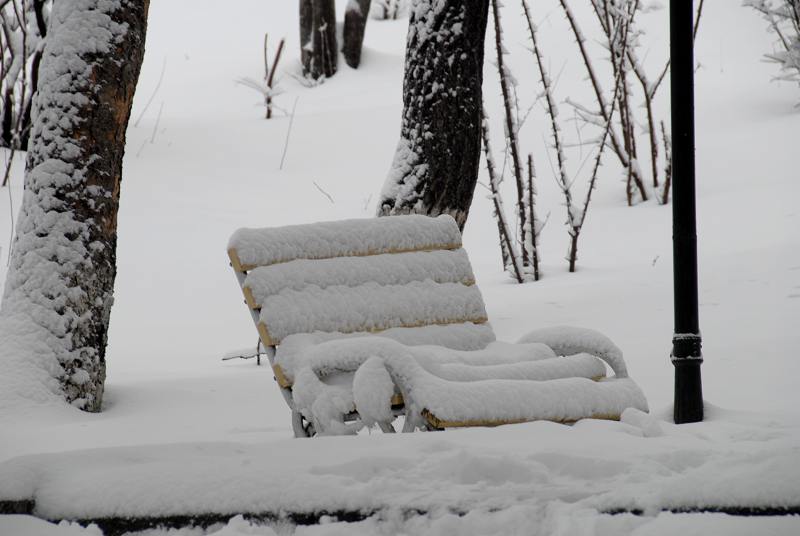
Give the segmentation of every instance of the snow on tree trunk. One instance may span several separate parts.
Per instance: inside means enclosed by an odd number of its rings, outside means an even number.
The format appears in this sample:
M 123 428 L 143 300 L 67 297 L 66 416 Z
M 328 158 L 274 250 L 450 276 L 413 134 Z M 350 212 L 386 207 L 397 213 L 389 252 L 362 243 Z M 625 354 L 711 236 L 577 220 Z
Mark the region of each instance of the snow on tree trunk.
M 144 50 L 148 0 L 58 0 L 54 4 L 40 68 L 39 91 L 33 104 L 32 129 L 25 178 L 25 190 L 0 313 L 0 366 L 4 370 L 0 388 L 0 404 L 17 395 L 27 400 L 45 401 L 59 394 L 72 404 L 87 411 L 100 411 L 105 377 L 105 352 L 116 270 L 116 229 L 125 134 Z
M 371 0 L 349 0 L 345 15 L 343 31 L 343 46 L 342 50 L 346 63 L 353 68 L 357 68 L 360 63 L 362 47 L 367 19 L 370 9 Z
M 489 0 L 460 1 L 452 0 L 416 0 L 412 3 L 406 55 L 404 86 L 404 105 L 400 138 L 391 168 L 381 193 L 378 215 L 417 213 L 433 215 L 450 214 L 463 230 L 477 181 L 481 146 L 481 93 L 485 32 L 487 23 Z
M 299 4 L 301 59 L 304 76 L 316 80 L 333 76 L 337 72 L 338 52 L 336 29 L 335 0 L 300 0 Z

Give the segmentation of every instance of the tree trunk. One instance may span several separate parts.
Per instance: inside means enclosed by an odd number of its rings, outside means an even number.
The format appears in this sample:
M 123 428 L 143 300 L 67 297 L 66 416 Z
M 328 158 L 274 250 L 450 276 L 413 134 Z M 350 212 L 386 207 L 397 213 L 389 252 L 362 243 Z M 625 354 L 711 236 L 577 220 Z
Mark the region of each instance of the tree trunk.
M 25 378 L 40 378 L 27 387 L 62 394 L 70 404 L 89 411 L 100 411 L 105 373 L 105 353 L 116 269 L 116 228 L 126 128 L 144 51 L 148 0 L 58 0 L 54 4 L 39 73 L 39 90 L 33 103 L 32 126 L 25 179 L 25 189 L 0 316 L 0 339 L 12 350 L 0 351 L 3 370 L 26 370 Z
M 336 33 L 335 0 L 300 0 L 300 29 L 301 59 L 304 76 L 316 80 L 333 76 L 337 72 L 338 54 L 338 49 Z
M 440 0 L 434 4 L 419 2 L 412 6 L 407 44 L 404 84 L 404 105 L 400 138 L 392 166 L 381 194 L 378 215 L 417 213 L 436 215 L 444 213 L 452 215 L 463 230 L 477 181 L 481 142 L 481 92 L 485 34 L 488 12 L 489 0 L 460 1 L 456 0 Z
M 371 0 L 349 0 L 345 15 L 343 33 L 343 46 L 342 51 L 346 62 L 350 67 L 355 68 L 359 67 L 366 24 L 370 8 Z

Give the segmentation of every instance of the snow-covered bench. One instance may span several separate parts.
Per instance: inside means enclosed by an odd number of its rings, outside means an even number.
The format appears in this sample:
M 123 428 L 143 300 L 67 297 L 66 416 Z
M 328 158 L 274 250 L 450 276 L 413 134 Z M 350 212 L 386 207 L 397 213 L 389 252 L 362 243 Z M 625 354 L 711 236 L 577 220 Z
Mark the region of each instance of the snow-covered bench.
M 351 432 L 361 426 L 375 424 L 391 432 L 391 422 L 399 413 L 407 416 L 404 429 L 494 425 L 542 419 L 567 422 L 589 417 L 615 419 L 629 405 L 646 411 L 646 402 L 640 390 L 627 376 L 621 353 L 608 339 L 595 332 L 574 327 L 533 331 L 516 344 L 496 342 L 457 226 L 451 217 L 410 216 L 338 221 L 264 229 L 240 229 L 230 238 L 228 254 L 278 383 L 293 414 L 295 434 Z M 616 376 L 605 380 L 604 362 L 609 364 Z

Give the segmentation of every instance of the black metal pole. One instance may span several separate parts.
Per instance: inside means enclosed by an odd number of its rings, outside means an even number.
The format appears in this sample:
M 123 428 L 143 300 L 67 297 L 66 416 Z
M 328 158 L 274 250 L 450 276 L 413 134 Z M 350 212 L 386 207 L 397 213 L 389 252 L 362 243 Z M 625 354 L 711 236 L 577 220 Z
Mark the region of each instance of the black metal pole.
M 672 362 L 675 367 L 674 420 L 677 424 L 703 421 L 703 404 L 701 380 L 702 357 L 698 307 L 696 214 L 695 191 L 694 83 L 693 35 L 694 13 L 692 0 L 670 0 L 671 101 L 673 189 L 672 193 L 673 225 L 674 328 Z

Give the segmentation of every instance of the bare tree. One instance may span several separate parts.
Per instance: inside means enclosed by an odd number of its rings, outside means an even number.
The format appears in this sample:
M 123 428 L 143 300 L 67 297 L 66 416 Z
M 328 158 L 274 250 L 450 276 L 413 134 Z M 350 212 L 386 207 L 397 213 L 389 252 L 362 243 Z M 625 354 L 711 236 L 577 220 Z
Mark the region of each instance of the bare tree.
M 317 80 L 331 77 L 336 73 L 338 61 L 338 50 L 336 32 L 335 0 L 299 0 L 301 60 L 305 77 Z
M 494 210 L 494 214 L 498 227 L 501 253 L 504 270 L 509 271 L 518 283 L 524 283 L 524 270 L 521 259 L 517 252 L 517 248 L 514 242 L 513 235 L 508 224 L 500 190 L 500 185 L 503 177 L 497 175 L 497 170 L 491 149 L 488 119 L 484 109 L 482 109 L 482 118 L 481 131 L 483 147 L 489 180 L 489 188 Z
M 26 194 L 21 209 L 0 315 L 0 339 L 18 353 L 0 351 L 0 360 L 24 360 L 55 378 L 66 401 L 89 412 L 101 410 L 105 373 L 105 353 L 116 271 L 117 217 L 126 129 L 144 50 L 148 0 L 58 0 L 54 5 L 40 68 L 40 87 L 33 104 L 32 130 L 25 177 Z
M 404 15 L 408 6 L 408 0 L 375 0 L 370 11 L 370 17 L 383 20 L 394 20 Z
M 603 80 L 595 66 L 582 30 L 572 11 L 568 0 L 559 0 L 576 42 L 595 97 L 595 109 L 585 106 L 568 99 L 581 119 L 605 132 L 612 105 L 617 109 L 616 119 L 603 136 L 624 170 L 626 178 L 626 197 L 629 205 L 635 204 L 637 200 L 649 200 L 651 188 L 654 196 L 661 203 L 668 202 L 670 181 L 665 180 L 669 161 L 659 156 L 658 120 L 654 112 L 654 104 L 657 92 L 667 73 L 669 66 L 669 59 L 654 79 L 649 78 L 638 56 L 638 44 L 644 34 L 636 25 L 636 16 L 641 10 L 641 0 L 589 0 L 597 23 L 604 37 L 603 45 L 612 68 L 610 74 L 612 90 L 618 101 L 612 102 L 604 92 Z M 637 136 L 640 124 L 645 124 L 649 156 L 650 180 L 642 167 Z M 644 120 L 638 117 L 632 81 L 638 81 L 641 91 L 645 116 Z M 699 0 L 697 8 L 694 31 L 698 31 L 704 0 Z M 670 151 L 668 138 L 662 138 L 666 153 Z M 622 85 L 621 91 L 616 91 L 617 79 Z M 660 167 L 664 169 L 664 180 L 661 179 Z
M 345 15 L 343 31 L 343 46 L 342 50 L 346 63 L 353 68 L 357 68 L 360 63 L 362 47 L 367 20 L 370 10 L 371 0 L 349 0 L 346 10 Z
M 457 0 L 419 0 L 412 5 L 407 44 L 403 93 L 404 103 L 400 138 L 389 174 L 382 190 L 378 208 L 378 215 L 414 213 L 436 215 L 444 213 L 452 215 L 461 228 L 465 225 L 477 180 L 481 146 L 481 88 L 483 76 L 484 41 L 490 0 L 461 1 Z
M 492 17 L 494 22 L 494 29 L 496 61 L 504 111 L 504 129 L 506 140 L 506 147 L 512 163 L 511 170 L 515 180 L 516 192 L 516 217 L 519 234 L 517 239 L 503 236 L 509 232 L 502 209 L 502 201 L 499 186 L 503 176 L 496 177 L 489 147 L 488 119 L 484 110 L 482 134 L 493 199 L 495 204 L 495 213 L 501 236 L 501 249 L 504 265 L 520 283 L 530 279 L 538 280 L 540 276 L 539 269 L 538 238 L 541 228 L 535 209 L 535 172 L 532 155 L 528 155 L 527 164 L 527 175 L 522 159 L 519 138 L 520 119 L 516 94 L 516 81 L 505 60 L 507 53 L 504 43 L 503 31 L 498 0 L 491 0 Z
M 777 41 L 777 50 L 765 55 L 768 60 L 779 65 L 782 73 L 776 79 L 800 83 L 800 0 L 745 0 L 744 4 L 759 12 L 768 23 L 770 31 L 774 34 Z
M 613 28 L 608 40 L 612 45 L 610 54 L 615 75 L 614 90 L 610 100 L 610 106 L 605 112 L 602 136 L 598 139 L 592 171 L 588 181 L 587 190 L 582 203 L 575 199 L 573 190 L 575 178 L 570 176 L 567 168 L 562 131 L 553 84 L 545 65 L 545 57 L 538 38 L 537 28 L 533 20 L 530 8 L 526 0 L 521 0 L 532 44 L 532 51 L 540 78 L 546 113 L 549 120 L 552 142 L 549 148 L 555 154 L 556 166 L 555 172 L 556 181 L 564 196 L 564 203 L 566 210 L 566 220 L 570 241 L 567 257 L 570 272 L 574 272 L 576 268 L 579 235 L 584 225 L 602 161 L 602 157 L 614 120 L 615 107 L 625 101 L 618 96 L 627 90 L 624 78 L 625 70 L 619 65 L 626 61 L 624 53 L 629 46 L 631 20 L 626 18 Z
M 50 3 L 43 0 L 4 0 L 0 6 L 0 145 L 15 150 L 23 150 L 27 148 L 30 126 L 31 103 L 38 84 L 38 69 L 41 58 L 46 32 L 46 20 L 49 15 Z
M 265 34 L 263 48 L 264 76 L 263 81 L 259 81 L 249 77 L 240 78 L 236 80 L 239 84 L 252 89 L 262 95 L 265 108 L 265 118 L 268 119 L 272 118 L 275 105 L 273 101 L 276 96 L 280 94 L 280 90 L 277 86 L 277 81 L 275 77 L 286 39 L 280 39 L 270 65 L 268 50 L 268 34 Z

